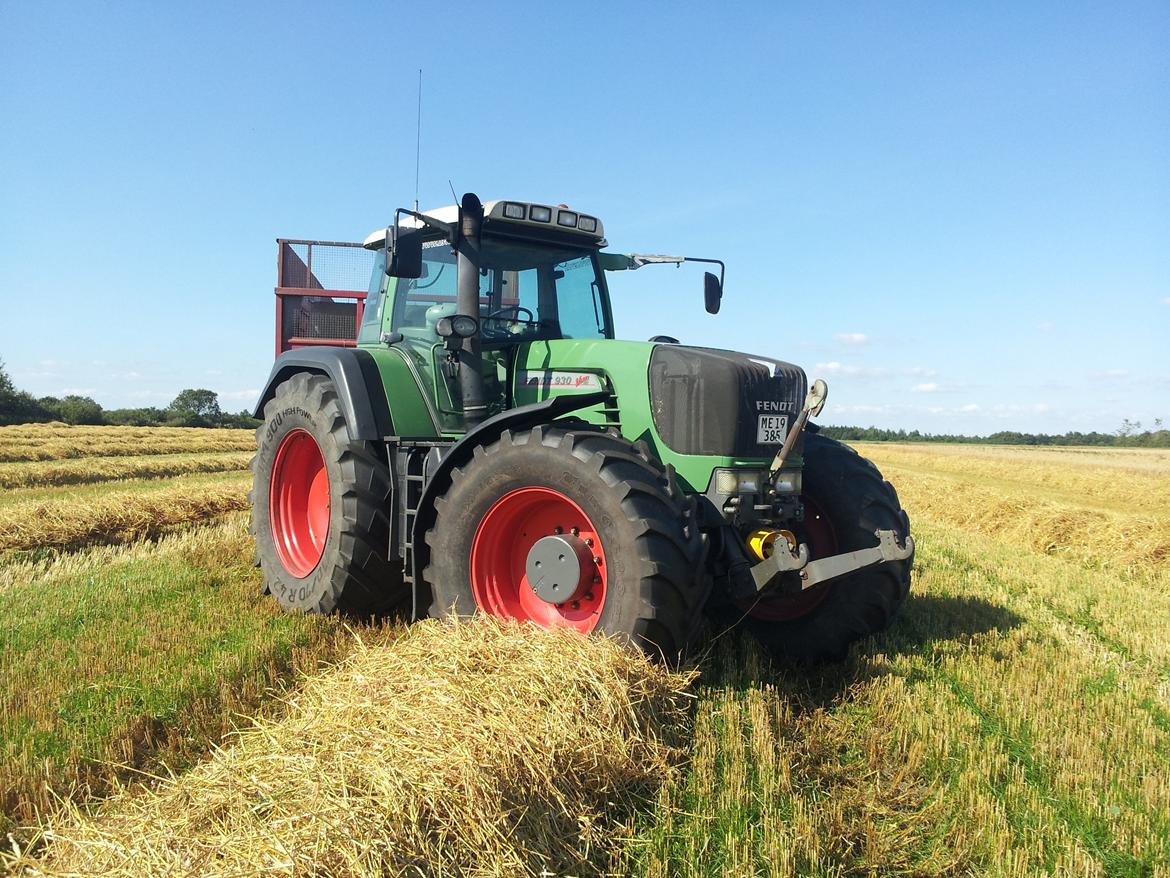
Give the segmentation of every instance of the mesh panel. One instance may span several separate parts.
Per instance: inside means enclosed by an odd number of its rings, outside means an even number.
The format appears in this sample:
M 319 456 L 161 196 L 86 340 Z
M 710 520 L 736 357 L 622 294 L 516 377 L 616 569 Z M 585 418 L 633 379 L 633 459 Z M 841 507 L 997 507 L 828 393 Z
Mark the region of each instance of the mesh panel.
M 280 286 L 287 288 L 365 291 L 368 287 L 376 254 L 356 244 L 349 244 L 283 241 L 280 246 Z
M 355 339 L 357 334 L 356 309 L 357 299 L 317 299 L 310 297 L 304 297 L 286 304 L 283 329 L 285 338 L 320 339 Z

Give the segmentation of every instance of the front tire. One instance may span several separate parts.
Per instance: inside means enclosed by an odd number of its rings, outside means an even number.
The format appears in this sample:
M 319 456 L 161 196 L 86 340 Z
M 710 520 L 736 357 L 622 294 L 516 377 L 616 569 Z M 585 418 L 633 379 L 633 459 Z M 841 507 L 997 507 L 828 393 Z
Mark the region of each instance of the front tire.
M 257 431 L 257 453 L 252 462 L 253 481 L 251 530 L 267 589 L 285 609 L 324 614 L 336 611 L 361 616 L 398 612 L 409 607 L 410 593 L 403 581 L 401 566 L 388 561 L 392 484 L 384 450 L 371 442 L 351 440 L 334 383 L 322 375 L 298 373 L 279 385 L 264 410 L 265 422 Z
M 694 520 L 694 504 L 681 495 L 666 471 L 646 451 L 623 439 L 599 431 L 542 425 L 523 433 L 505 431 L 498 441 L 477 449 L 469 461 L 453 470 L 450 490 L 435 502 L 436 522 L 426 536 L 431 560 L 423 575 L 433 591 L 432 616 L 486 614 L 523 620 L 545 627 L 572 627 L 584 633 L 598 632 L 628 640 L 649 653 L 673 659 L 686 649 L 698 628 L 709 582 L 702 570 L 704 542 Z
M 774 655 L 813 660 L 839 660 L 854 642 L 889 628 L 909 593 L 913 557 L 901 561 L 887 562 L 823 584 L 792 597 L 764 595 L 746 610 L 740 624 Z M 813 558 L 876 546 L 875 530 L 894 530 L 903 544 L 910 531 L 909 520 L 892 485 L 884 479 L 875 465 L 844 444 L 811 432 L 805 438 L 803 488 L 806 510 L 800 536 L 810 544 Z

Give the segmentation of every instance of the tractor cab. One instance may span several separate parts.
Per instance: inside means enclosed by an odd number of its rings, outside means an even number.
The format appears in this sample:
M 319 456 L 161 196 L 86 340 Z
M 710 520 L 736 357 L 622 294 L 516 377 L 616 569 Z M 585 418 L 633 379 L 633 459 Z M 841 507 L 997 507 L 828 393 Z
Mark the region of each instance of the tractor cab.
M 510 407 L 508 384 L 515 367 L 518 346 L 535 342 L 561 340 L 598 340 L 614 338 L 609 298 L 599 251 L 605 243 L 600 220 L 562 207 L 506 201 L 484 203 L 476 273 L 475 308 L 460 310 L 458 299 L 458 251 L 441 228 L 429 228 L 410 216 L 396 228 L 374 231 L 362 245 L 377 253 L 358 344 L 392 344 L 404 351 L 435 394 L 434 405 L 445 429 L 462 430 L 464 419 L 457 347 L 463 338 L 476 337 L 482 364 L 484 399 L 489 414 Z M 403 229 L 417 232 L 418 257 L 410 276 L 391 276 L 387 270 L 395 247 L 386 245 Z M 425 214 L 438 224 L 453 225 L 459 210 L 453 206 Z M 450 333 L 453 317 L 474 318 L 466 333 Z

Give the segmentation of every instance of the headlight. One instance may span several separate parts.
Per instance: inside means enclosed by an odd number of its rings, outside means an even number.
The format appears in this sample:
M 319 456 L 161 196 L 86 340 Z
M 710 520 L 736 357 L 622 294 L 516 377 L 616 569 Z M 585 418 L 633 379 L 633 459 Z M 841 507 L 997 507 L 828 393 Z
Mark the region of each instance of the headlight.
M 523 204 L 511 203 L 505 203 L 503 213 L 506 218 L 515 219 L 524 219 L 525 213 L 525 207 Z
M 468 338 L 474 336 L 478 330 L 478 320 L 470 315 L 462 315 L 458 314 L 444 317 L 438 320 L 435 328 L 436 332 L 440 337 L 447 338 L 453 337 L 460 338 Z
M 759 471 L 727 469 L 716 469 L 714 480 L 715 489 L 717 493 L 726 495 L 733 494 L 757 494 L 762 493 L 761 488 L 766 482 L 766 474 Z
M 557 217 L 557 224 L 560 226 L 574 228 L 578 226 L 578 214 L 570 211 L 560 210 Z
M 783 470 L 776 474 L 773 486 L 778 493 L 788 493 L 797 494 L 801 492 L 802 488 L 802 470 Z
M 529 208 L 529 219 L 533 221 L 544 222 L 551 222 L 551 208 L 543 206 L 531 205 Z

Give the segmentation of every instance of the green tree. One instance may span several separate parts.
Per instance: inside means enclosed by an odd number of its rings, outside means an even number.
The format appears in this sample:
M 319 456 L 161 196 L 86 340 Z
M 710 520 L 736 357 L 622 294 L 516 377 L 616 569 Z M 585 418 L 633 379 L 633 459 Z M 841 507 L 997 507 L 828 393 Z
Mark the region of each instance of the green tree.
M 17 424 L 51 420 L 50 416 L 29 393 L 17 390 L 6 371 L 2 360 L 0 360 L 0 424 Z
M 45 399 L 40 400 L 42 406 L 53 413 L 56 419 L 72 425 L 95 425 L 104 423 L 103 410 L 100 404 L 88 397 L 77 395 L 68 395 L 60 400 L 54 400 L 55 408 L 50 408 Z
M 222 417 L 217 394 L 207 389 L 185 389 L 171 402 L 167 409 L 167 417 L 168 423 L 181 426 L 213 426 L 218 424 Z

